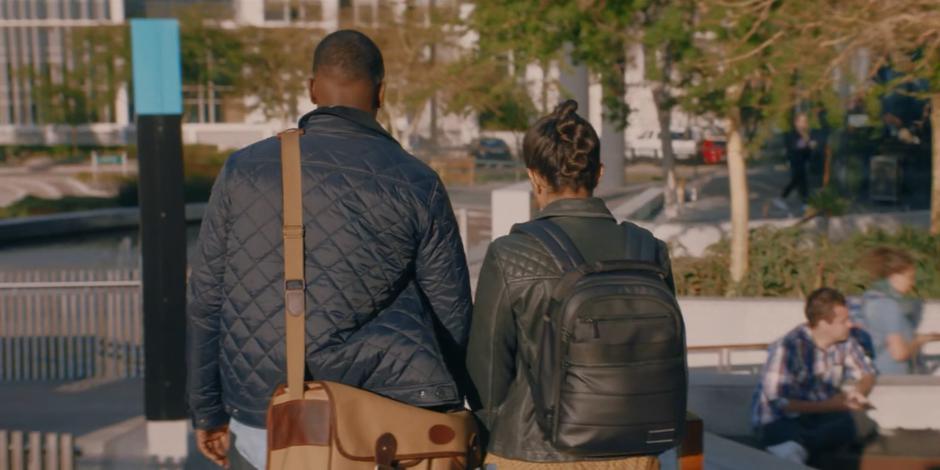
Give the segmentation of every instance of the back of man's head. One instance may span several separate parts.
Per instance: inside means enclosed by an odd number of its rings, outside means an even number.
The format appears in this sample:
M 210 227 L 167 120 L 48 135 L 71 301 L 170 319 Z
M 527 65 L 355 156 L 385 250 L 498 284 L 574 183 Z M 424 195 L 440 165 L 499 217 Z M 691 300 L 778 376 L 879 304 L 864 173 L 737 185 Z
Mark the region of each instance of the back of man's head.
M 312 71 L 315 78 L 320 74 L 328 74 L 331 78 L 343 81 L 368 81 L 377 88 L 382 82 L 385 74 L 384 63 L 381 52 L 378 47 L 369 37 L 362 33 L 354 30 L 340 30 L 330 34 L 323 38 L 316 48 L 314 53 Z

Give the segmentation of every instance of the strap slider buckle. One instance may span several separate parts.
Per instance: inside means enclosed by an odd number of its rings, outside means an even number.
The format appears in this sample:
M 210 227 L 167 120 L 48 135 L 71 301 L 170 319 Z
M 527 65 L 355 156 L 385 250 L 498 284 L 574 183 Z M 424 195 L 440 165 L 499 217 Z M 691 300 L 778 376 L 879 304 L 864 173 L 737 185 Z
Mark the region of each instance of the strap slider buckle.
M 301 279 L 291 279 L 285 281 L 285 306 L 287 313 L 293 316 L 300 316 L 304 314 L 305 308 L 305 281 Z
M 302 239 L 304 235 L 304 229 L 303 225 L 284 225 L 282 229 L 284 238 L 291 239 Z

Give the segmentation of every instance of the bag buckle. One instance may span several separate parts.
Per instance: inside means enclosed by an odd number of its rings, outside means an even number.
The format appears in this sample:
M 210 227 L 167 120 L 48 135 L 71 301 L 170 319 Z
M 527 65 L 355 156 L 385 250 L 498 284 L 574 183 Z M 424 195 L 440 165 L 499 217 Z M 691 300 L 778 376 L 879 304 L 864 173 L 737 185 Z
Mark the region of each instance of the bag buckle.
M 288 314 L 295 316 L 299 316 L 304 314 L 305 294 L 305 282 L 301 279 L 291 279 L 285 281 L 285 306 Z
M 304 235 L 304 229 L 303 225 L 284 225 L 282 228 L 283 233 L 283 237 L 287 239 L 302 239 Z
M 374 470 L 394 470 L 397 466 L 394 461 L 397 451 L 397 441 L 394 435 L 390 433 L 383 433 L 377 440 L 375 446 L 375 465 Z

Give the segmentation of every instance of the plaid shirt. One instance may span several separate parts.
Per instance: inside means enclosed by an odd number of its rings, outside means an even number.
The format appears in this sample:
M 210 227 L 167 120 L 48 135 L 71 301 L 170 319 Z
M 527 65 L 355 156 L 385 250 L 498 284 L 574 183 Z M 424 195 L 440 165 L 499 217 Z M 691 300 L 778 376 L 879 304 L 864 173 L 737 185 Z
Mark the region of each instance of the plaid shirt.
M 873 375 L 877 372 L 861 346 L 854 338 L 830 346 L 824 350 L 816 347 L 808 326 L 804 324 L 795 328 L 770 346 L 767 361 L 762 372 L 762 378 L 755 392 L 752 409 L 752 424 L 755 428 L 783 418 L 797 415 L 783 411 L 787 400 L 822 401 L 832 397 L 840 392 L 847 379 L 858 380 L 867 375 Z

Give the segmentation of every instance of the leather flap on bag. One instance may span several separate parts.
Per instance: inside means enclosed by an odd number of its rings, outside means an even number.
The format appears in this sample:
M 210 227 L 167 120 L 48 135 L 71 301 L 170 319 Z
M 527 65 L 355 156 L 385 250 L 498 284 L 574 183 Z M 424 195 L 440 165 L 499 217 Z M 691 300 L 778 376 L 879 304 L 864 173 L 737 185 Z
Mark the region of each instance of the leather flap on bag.
M 400 460 L 439 457 L 465 457 L 471 437 L 477 432 L 476 424 L 470 412 L 441 413 L 423 409 L 383 397 L 374 393 L 333 382 L 317 382 L 325 387 L 332 403 L 336 444 L 340 452 L 348 458 L 360 460 L 371 460 L 375 458 L 376 441 L 386 433 L 392 434 L 397 442 L 396 459 Z

